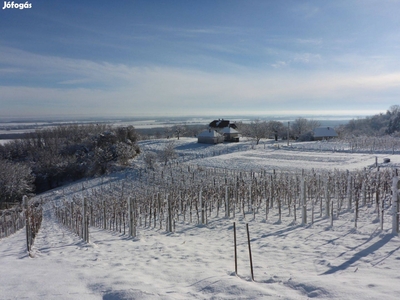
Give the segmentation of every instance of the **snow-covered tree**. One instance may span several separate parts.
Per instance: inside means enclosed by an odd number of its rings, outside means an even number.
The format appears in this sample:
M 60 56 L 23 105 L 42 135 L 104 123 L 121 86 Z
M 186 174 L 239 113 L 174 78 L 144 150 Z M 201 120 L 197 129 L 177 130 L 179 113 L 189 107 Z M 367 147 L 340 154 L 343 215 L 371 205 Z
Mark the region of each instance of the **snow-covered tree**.
M 23 195 L 31 193 L 33 190 L 33 185 L 34 177 L 31 170 L 27 165 L 20 163 L 14 163 L 6 160 L 0 159 L 0 202 L 17 202 L 21 201 Z
M 309 120 L 305 118 L 300 117 L 295 120 L 295 121 L 291 123 L 291 127 L 292 133 L 295 137 L 297 139 L 301 138 L 304 135 L 308 135 L 308 137 L 312 137 L 311 132 L 316 128 L 320 126 L 320 122 L 315 120 Z
M 267 126 L 268 134 L 275 137 L 273 138 L 277 141 L 279 136 L 283 136 L 286 135 L 287 130 L 283 124 L 282 122 L 272 120 L 267 122 Z
M 260 140 L 267 137 L 268 135 L 268 127 L 266 122 L 259 119 L 255 119 L 249 124 L 240 124 L 240 130 L 242 133 L 242 135 L 250 138 L 254 140 L 258 146 Z
M 144 155 L 144 161 L 146 165 L 146 167 L 152 170 L 154 170 L 156 165 L 157 158 L 157 154 L 156 153 L 151 151 L 147 151 Z
M 175 145 L 174 141 L 168 141 L 163 148 L 159 153 L 159 160 L 162 162 L 166 165 L 167 165 L 168 161 L 177 157 L 177 155 L 175 149 Z

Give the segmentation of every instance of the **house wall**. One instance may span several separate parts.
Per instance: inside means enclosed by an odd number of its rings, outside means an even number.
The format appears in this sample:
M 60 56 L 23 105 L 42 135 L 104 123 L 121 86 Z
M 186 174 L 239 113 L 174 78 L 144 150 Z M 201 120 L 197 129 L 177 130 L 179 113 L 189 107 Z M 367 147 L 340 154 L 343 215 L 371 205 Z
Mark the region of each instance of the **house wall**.
M 328 136 L 330 137 L 323 137 L 319 136 L 321 137 L 314 137 L 314 140 L 317 141 L 324 140 L 328 140 L 336 138 L 337 137 Z
M 232 134 L 227 133 L 225 134 L 224 135 L 224 139 L 225 141 L 234 142 L 239 142 L 239 134 L 236 133 Z
M 218 137 L 214 138 L 208 137 L 198 137 L 198 143 L 213 144 L 222 143 L 223 141 L 223 137 Z

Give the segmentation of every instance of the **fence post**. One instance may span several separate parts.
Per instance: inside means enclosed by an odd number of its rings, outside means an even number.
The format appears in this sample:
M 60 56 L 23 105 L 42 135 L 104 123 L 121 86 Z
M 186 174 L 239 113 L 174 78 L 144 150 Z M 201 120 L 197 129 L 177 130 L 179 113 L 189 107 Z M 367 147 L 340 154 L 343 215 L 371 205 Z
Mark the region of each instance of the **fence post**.
M 393 178 L 393 182 L 392 189 L 393 193 L 392 206 L 392 234 L 396 234 L 396 236 L 399 232 L 399 196 L 398 192 L 399 186 L 399 180 L 397 176 Z
M 326 217 L 329 217 L 331 212 L 330 207 L 330 202 L 329 185 L 329 177 L 327 177 L 325 181 L 325 203 Z
M 102 205 L 103 213 L 102 211 L 103 217 L 103 229 L 106 230 L 107 228 L 106 212 L 106 204 L 104 200 L 102 201 Z
M 301 197 L 302 215 L 302 225 L 306 225 L 307 223 L 307 215 L 306 198 L 306 184 L 304 174 L 301 179 Z
M 228 187 L 226 184 L 225 189 L 225 217 L 228 218 L 230 217 L 230 207 L 228 191 Z
M 251 247 L 250 240 L 249 227 L 247 222 L 246 225 L 248 241 L 249 257 L 250 261 L 251 275 L 252 281 L 254 281 L 254 277 L 253 266 L 252 258 Z
M 200 212 L 200 223 L 203 225 L 205 223 L 204 212 L 204 207 L 202 194 L 202 190 L 201 187 L 198 195 L 198 199 Z
M 82 236 L 84 241 L 87 242 L 88 238 L 87 237 L 88 230 L 87 232 L 87 216 L 86 218 L 87 212 L 87 201 L 86 197 L 83 197 L 83 202 L 82 219 Z
M 166 199 L 168 207 L 168 226 L 167 230 L 168 232 L 172 232 L 172 213 L 171 202 L 171 198 L 169 194 L 166 194 Z M 200 193 L 200 198 L 201 196 L 201 191 Z M 203 214 L 202 217 L 203 218 Z M 203 223 L 203 219 L 202 220 Z
M 129 229 L 129 236 L 133 237 L 134 235 L 134 220 L 133 205 L 131 197 L 128 197 L 128 207 Z
M 349 171 L 347 169 L 347 201 L 348 199 L 347 208 L 349 210 L 351 210 L 352 206 L 352 186 L 353 188 L 352 181 L 352 177 Z
M 130 200 L 133 202 L 132 203 L 132 208 L 133 228 L 132 226 L 133 232 L 132 231 L 133 237 L 136 237 L 137 233 L 138 216 L 137 205 L 135 198 Z
M 29 224 L 29 220 L 28 203 L 28 198 L 25 194 L 23 197 L 23 203 L 25 211 L 25 219 L 26 235 L 27 247 L 27 251 L 30 252 L 30 240 L 29 236 L 30 236 Z
M 237 250 L 236 233 L 236 225 L 234 221 L 233 225 L 234 233 L 234 252 L 235 268 L 235 273 L 237 276 Z

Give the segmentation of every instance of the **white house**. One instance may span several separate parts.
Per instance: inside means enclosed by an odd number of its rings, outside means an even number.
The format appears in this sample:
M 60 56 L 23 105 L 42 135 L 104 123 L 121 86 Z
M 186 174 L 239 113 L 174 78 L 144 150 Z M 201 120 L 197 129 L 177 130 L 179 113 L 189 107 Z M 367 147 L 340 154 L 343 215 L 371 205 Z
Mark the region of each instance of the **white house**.
M 239 132 L 235 129 L 231 127 L 225 127 L 219 132 L 224 136 L 224 140 L 228 142 L 239 142 Z
M 198 143 L 215 144 L 219 143 L 223 143 L 225 137 L 214 130 L 210 129 L 202 132 L 197 136 L 198 138 Z

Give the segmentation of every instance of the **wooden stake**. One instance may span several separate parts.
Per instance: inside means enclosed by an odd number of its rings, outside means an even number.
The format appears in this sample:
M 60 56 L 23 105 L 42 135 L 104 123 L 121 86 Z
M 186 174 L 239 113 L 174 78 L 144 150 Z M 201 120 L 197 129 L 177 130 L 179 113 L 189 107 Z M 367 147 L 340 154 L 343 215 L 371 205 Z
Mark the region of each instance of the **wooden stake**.
M 27 247 L 27 251 L 30 252 L 30 248 L 29 237 L 30 236 L 29 231 L 29 221 L 28 204 L 28 198 L 25 194 L 23 197 L 23 203 L 25 211 L 25 217 L 26 235 Z
M 248 223 L 246 223 L 247 234 L 248 240 L 249 256 L 250 261 L 251 275 L 252 281 L 254 281 L 253 265 L 252 258 L 251 247 L 250 243 L 250 239 L 249 228 Z
M 233 225 L 234 233 L 234 252 L 235 268 L 235 272 L 236 276 L 238 274 L 237 269 L 237 250 L 236 233 L 236 226 L 234 221 Z

